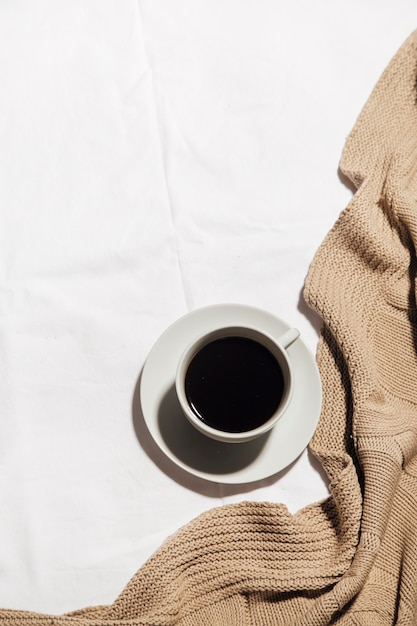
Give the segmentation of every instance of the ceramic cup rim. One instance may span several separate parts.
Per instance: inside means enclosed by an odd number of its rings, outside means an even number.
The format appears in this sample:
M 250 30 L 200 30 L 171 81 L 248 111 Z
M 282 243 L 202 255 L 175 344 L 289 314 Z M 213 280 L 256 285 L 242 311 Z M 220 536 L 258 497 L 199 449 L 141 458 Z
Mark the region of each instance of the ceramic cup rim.
M 219 441 L 234 443 L 245 442 L 252 440 L 269 432 L 283 416 L 291 400 L 294 384 L 294 378 L 291 363 L 288 356 L 286 348 L 279 343 L 279 339 L 274 338 L 271 334 L 255 326 L 238 324 L 238 325 L 229 324 L 209 331 L 198 336 L 187 346 L 180 357 L 177 366 L 175 380 L 175 386 L 177 397 L 184 415 L 195 428 L 203 434 Z M 204 423 L 192 410 L 188 402 L 185 389 L 185 379 L 188 368 L 192 360 L 199 350 L 212 341 L 217 339 L 234 336 L 253 339 L 269 350 L 276 359 L 281 368 L 284 378 L 284 393 L 276 410 L 263 424 L 249 431 L 233 432 L 219 430 Z

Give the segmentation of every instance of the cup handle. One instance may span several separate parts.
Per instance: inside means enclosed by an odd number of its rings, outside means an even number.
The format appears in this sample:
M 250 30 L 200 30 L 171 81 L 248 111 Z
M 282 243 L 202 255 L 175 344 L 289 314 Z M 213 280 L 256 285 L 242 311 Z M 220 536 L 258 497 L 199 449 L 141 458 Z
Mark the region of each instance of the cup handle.
M 299 338 L 300 334 L 300 333 L 297 328 L 292 328 L 282 334 L 277 340 L 277 342 L 282 348 L 287 349 L 294 342 Z

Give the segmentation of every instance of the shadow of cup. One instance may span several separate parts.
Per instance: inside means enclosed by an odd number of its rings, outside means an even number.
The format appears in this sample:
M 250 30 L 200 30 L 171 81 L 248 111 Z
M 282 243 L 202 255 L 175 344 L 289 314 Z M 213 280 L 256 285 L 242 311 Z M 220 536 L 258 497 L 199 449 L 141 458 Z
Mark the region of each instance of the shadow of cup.
M 165 394 L 161 400 L 158 413 L 158 425 L 161 436 L 168 450 L 181 463 L 197 471 L 214 475 L 229 474 L 240 471 L 253 463 L 260 454 L 269 436 L 269 432 L 251 441 L 242 443 L 225 443 L 217 441 L 199 432 L 192 426 L 183 413 L 176 394 L 175 386 L 172 386 Z

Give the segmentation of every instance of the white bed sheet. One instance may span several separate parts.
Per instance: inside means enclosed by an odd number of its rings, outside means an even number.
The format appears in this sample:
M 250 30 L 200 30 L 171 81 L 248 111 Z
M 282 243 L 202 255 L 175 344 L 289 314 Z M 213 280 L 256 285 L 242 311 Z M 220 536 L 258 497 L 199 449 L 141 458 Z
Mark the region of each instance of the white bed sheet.
M 147 353 L 165 328 L 186 312 L 208 304 L 235 302 L 263 307 L 298 327 L 306 344 L 315 353 L 320 322 L 302 302 L 303 282 L 315 250 L 353 193 L 337 173 L 344 141 L 376 81 L 394 53 L 417 25 L 417 6 L 410 0 L 353 1 L 231 0 L 19 0 L 0 4 L 0 606 L 60 613 L 95 604 L 111 603 L 136 571 L 169 534 L 209 507 L 245 499 L 283 501 L 292 512 L 327 495 L 325 479 L 306 451 L 288 470 L 257 484 L 228 487 L 198 479 L 174 467 L 154 447 L 140 418 L 137 384 Z

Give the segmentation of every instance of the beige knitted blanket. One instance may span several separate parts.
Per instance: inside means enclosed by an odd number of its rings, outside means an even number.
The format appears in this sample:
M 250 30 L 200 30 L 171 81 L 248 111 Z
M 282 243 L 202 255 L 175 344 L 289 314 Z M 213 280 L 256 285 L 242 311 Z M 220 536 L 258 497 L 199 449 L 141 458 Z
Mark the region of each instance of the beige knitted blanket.
M 358 190 L 316 254 L 306 281 L 305 299 L 324 318 L 318 356 L 324 391 L 324 405 L 319 425 L 310 447 L 330 478 L 330 497 L 291 515 L 281 504 L 248 502 L 212 509 L 172 535 L 132 579 L 112 605 L 87 609 L 64 616 L 55 617 L 0 610 L 0 623 L 67 626 L 144 625 L 164 626 L 289 625 L 344 625 L 417 624 L 417 317 L 415 288 L 417 231 L 417 31 L 405 42 L 378 82 L 346 143 L 340 166 Z

